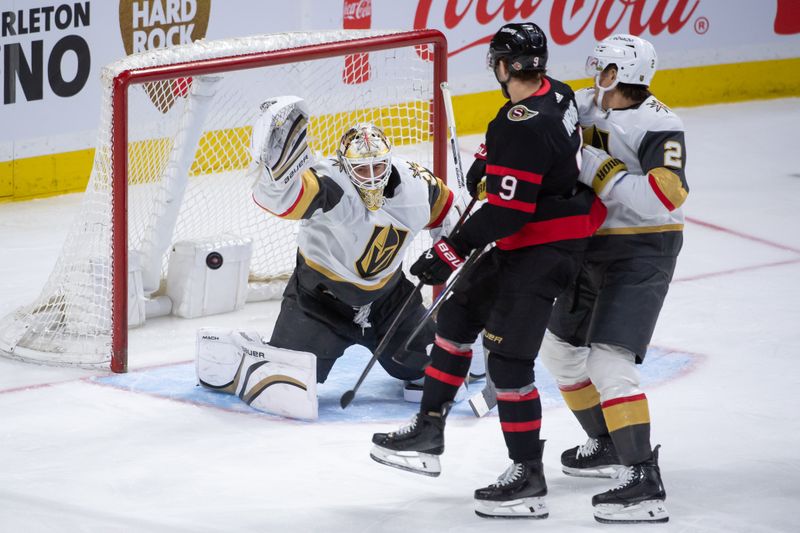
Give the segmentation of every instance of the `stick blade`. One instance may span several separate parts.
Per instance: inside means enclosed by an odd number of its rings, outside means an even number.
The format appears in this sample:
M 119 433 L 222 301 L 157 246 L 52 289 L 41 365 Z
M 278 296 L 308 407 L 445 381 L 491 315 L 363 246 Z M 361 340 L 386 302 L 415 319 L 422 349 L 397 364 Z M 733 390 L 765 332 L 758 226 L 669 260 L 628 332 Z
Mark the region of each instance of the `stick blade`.
M 341 396 L 340 401 L 340 405 L 343 410 L 353 401 L 356 392 L 352 390 L 348 390 Z

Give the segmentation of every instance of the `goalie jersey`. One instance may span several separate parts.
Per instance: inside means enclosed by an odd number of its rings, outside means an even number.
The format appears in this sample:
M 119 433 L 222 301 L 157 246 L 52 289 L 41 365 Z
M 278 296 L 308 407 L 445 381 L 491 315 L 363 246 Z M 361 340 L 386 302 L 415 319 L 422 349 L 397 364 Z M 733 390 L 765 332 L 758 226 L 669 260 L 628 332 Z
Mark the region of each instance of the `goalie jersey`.
M 337 160 L 328 159 L 317 162 L 283 189 L 263 174 L 254 187 L 253 198 L 260 207 L 281 218 L 299 220 L 297 274 L 301 286 L 312 288 L 322 285 L 325 291 L 350 306 L 357 307 L 369 304 L 392 290 L 404 277 L 401 267 L 403 259 L 416 235 L 423 229 L 433 230 L 434 237 L 449 232 L 458 213 L 452 207 L 454 196 L 452 191 L 429 171 L 417 163 L 393 156 L 391 174 L 384 191 L 384 205 L 375 211 L 367 209 L 357 190 Z
M 679 117 L 652 95 L 640 104 L 624 109 L 617 109 L 603 112 L 594 104 L 594 91 L 590 88 L 576 92 L 576 99 L 585 143 L 604 150 L 627 165 L 627 173 L 620 172 L 618 180 L 608 184 L 599 194 L 608 211 L 607 218 L 589 244 L 589 257 L 593 259 L 609 259 L 642 256 L 676 256 L 681 249 L 684 218 L 682 207 L 689 190 L 684 171 L 686 158 L 683 125 Z

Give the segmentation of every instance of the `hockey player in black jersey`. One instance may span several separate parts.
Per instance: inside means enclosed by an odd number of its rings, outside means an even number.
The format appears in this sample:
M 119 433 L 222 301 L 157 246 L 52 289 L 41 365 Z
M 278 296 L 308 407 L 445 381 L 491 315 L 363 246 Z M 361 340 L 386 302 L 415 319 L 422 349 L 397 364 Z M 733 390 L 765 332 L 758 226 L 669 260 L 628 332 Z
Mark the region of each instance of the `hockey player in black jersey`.
M 440 240 L 412 266 L 411 272 L 432 285 L 444 282 L 469 253 L 478 253 L 491 243 L 497 244 L 463 275 L 439 312 L 431 365 L 427 368 L 421 409 L 410 424 L 395 432 L 374 434 L 372 456 L 376 461 L 403 469 L 434 476 L 440 473 L 439 458 L 444 450 L 444 429 L 448 408 L 469 370 L 472 343 L 484 328 L 484 347 L 489 353 L 487 369 L 495 385 L 501 426 L 512 464 L 495 483 L 475 491 L 476 513 L 483 517 L 544 518 L 549 514 L 544 500 L 547 490 L 542 464 L 542 442 L 539 437 L 541 404 L 534 380 L 534 364 L 555 297 L 567 287 L 577 273 L 588 238 L 602 222 L 606 211 L 590 188 L 578 182 L 577 154 L 581 146 L 574 95 L 568 86 L 545 75 L 547 51 L 546 36 L 536 24 L 505 24 L 492 39 L 489 51 L 489 65 L 508 100 L 486 130 L 485 160 L 477 159 L 469 175 L 485 175 L 487 203 L 477 210 L 454 235 Z
M 680 118 L 648 91 L 658 63 L 652 44 L 633 35 L 614 35 L 597 44 L 587 63 L 587 72 L 595 77 L 595 87 L 577 92 L 576 99 L 587 146 L 583 149 L 580 181 L 592 186 L 609 211 L 605 222 L 591 240 L 576 284 L 558 298 L 541 351 L 543 362 L 555 377 L 565 400 L 590 438 L 586 444 L 565 451 L 562 456 L 563 471 L 572 476 L 611 477 L 615 475 L 623 479 L 619 486 L 595 496 L 592 501 L 598 522 L 667 522 L 668 514 L 664 502 L 666 496 L 655 450 L 651 449 L 648 399 L 640 388 L 637 364 L 642 363 L 670 282 L 682 242 L 683 214 L 681 207 L 688 194 L 685 172 L 685 150 L 683 126 Z

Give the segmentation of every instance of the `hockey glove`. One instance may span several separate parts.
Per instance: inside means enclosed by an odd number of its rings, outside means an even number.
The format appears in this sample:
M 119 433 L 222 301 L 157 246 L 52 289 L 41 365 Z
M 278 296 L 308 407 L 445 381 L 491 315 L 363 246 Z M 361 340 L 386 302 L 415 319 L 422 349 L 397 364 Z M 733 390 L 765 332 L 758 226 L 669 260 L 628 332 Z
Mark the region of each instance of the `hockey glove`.
M 314 162 L 306 138 L 309 114 L 307 102 L 295 96 L 280 96 L 261 103 L 261 113 L 252 129 L 250 150 L 252 159 L 264 168 L 267 181 L 264 183 L 282 190 L 288 187 Z
M 471 196 L 480 200 L 484 200 L 486 196 L 486 183 L 485 179 L 486 173 L 486 154 L 484 145 L 482 143 L 475 155 L 475 159 L 467 173 L 466 179 L 467 189 Z
M 463 256 L 458 252 L 449 239 L 445 237 L 434 243 L 433 247 L 424 252 L 410 268 L 410 273 L 418 278 L 425 284 L 432 285 L 436 285 L 445 283 L 453 271 L 463 264 L 464 260 Z
M 583 183 L 593 188 L 596 194 L 602 199 L 606 196 L 611 189 L 614 182 L 618 181 L 626 174 L 627 170 L 625 163 L 618 159 L 613 157 L 605 151 L 586 144 L 581 151 L 582 160 L 579 180 Z

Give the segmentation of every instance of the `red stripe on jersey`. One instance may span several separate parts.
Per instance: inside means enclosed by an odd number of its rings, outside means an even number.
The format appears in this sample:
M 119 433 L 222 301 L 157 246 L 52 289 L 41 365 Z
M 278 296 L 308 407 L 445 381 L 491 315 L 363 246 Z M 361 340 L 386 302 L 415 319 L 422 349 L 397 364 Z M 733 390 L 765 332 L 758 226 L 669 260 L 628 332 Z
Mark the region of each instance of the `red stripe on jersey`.
M 269 209 L 260 204 L 256 199 L 254 193 L 252 196 L 255 203 L 260 207 L 268 212 L 273 214 L 279 217 L 284 217 L 291 213 L 295 209 L 302 198 L 304 193 L 304 186 L 305 184 L 301 182 L 301 188 L 298 195 L 296 199 L 290 207 L 284 212 L 280 214 L 275 213 Z
M 589 214 L 564 217 L 537 222 L 528 223 L 514 235 L 497 240 L 497 247 L 503 250 L 509 250 L 552 242 L 590 237 L 605 220 L 607 209 L 596 197 Z
M 470 349 L 464 350 L 459 348 L 453 343 L 443 338 L 436 334 L 434 344 L 452 355 L 460 356 L 465 357 L 472 357 L 472 350 Z
M 498 206 L 499 207 L 508 208 L 528 213 L 534 213 L 536 210 L 536 203 L 525 202 L 518 200 L 506 200 L 495 194 L 487 193 L 486 197 L 489 204 Z
M 487 165 L 486 170 L 487 175 L 507 176 L 508 175 L 512 176 L 522 181 L 538 184 L 542 183 L 543 176 L 532 172 L 496 165 Z
M 655 194 L 662 203 L 670 211 L 674 211 L 675 207 L 670 201 L 663 193 L 658 186 L 656 180 L 652 174 L 648 174 L 648 181 Z
M 496 392 L 496 398 L 498 401 L 513 402 L 520 402 L 532 400 L 539 398 L 539 394 L 538 389 L 535 388 L 531 391 L 523 395 L 518 392 Z
M 450 190 L 446 204 L 442 210 L 438 218 L 425 228 L 428 228 L 438 227 L 442 222 L 445 218 L 451 207 L 453 203 L 454 197 L 452 190 Z
M 601 403 L 601 407 L 605 408 L 624 403 L 646 400 L 646 395 L 643 393 L 636 395 L 627 397 L 615 398 Z
M 264 206 L 259 203 L 254 194 L 252 196 L 254 202 L 262 209 L 276 216 L 280 217 L 284 217 L 292 212 L 297 206 L 303 196 L 304 189 L 304 185 L 301 184 L 301 189 L 299 194 L 297 198 L 291 206 L 285 212 L 280 214 L 276 213 Z
M 460 387 L 464 382 L 465 378 L 446 373 L 432 367 L 433 366 L 428 366 L 425 371 L 425 375 L 432 378 L 442 382 L 456 387 Z
M 559 390 L 561 391 L 570 392 L 580 390 L 587 387 L 592 385 L 592 381 L 589 379 L 572 385 L 559 385 Z
M 524 422 L 502 422 L 502 420 L 500 424 L 503 432 L 525 432 L 530 431 L 539 430 L 541 426 L 541 419 Z

